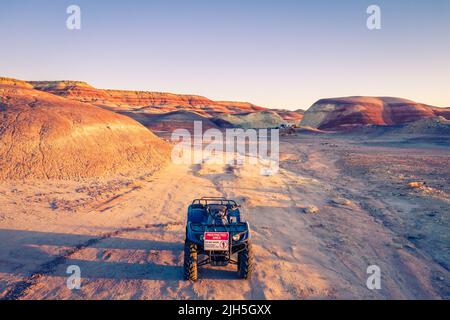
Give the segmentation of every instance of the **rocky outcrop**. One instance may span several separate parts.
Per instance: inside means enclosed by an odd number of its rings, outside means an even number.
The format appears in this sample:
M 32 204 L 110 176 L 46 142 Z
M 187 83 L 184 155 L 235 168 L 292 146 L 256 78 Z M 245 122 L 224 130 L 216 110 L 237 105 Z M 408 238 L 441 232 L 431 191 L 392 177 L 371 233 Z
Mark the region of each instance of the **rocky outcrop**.
M 432 118 L 440 114 L 445 116 L 445 110 L 404 99 L 388 97 L 349 97 L 345 98 L 322 99 L 317 102 L 306 111 L 300 125 L 325 130 L 332 130 L 347 129 L 365 125 L 394 125 L 408 123 L 427 118 Z
M 427 118 L 416 121 L 405 125 L 395 130 L 396 133 L 411 135 L 431 134 L 438 135 L 450 135 L 450 121 L 441 116 L 437 117 Z
M 74 100 L 89 103 L 97 101 L 101 101 L 108 98 L 108 96 L 103 90 L 99 90 L 93 87 L 85 82 L 77 81 L 29 81 L 29 84 L 33 86 L 37 90 L 43 91 Z
M 442 117 L 448 120 L 450 119 L 450 109 L 449 107 L 445 108 L 432 107 L 432 109 L 435 115 L 438 116 Z
M 272 128 L 277 127 L 282 124 L 287 122 L 282 118 L 275 112 L 271 111 L 260 111 L 258 112 L 249 113 L 243 114 L 225 114 L 217 117 L 213 119 L 214 123 L 222 127 L 227 127 L 252 128 Z
M 299 109 L 299 110 L 294 111 L 281 109 L 273 109 L 271 110 L 275 112 L 285 121 L 292 124 L 299 124 L 303 118 L 304 114 L 304 110 Z
M 94 106 L 33 89 L 31 86 L 16 80 L 0 80 L 0 179 L 20 179 L 33 178 L 56 179 L 74 179 L 86 177 L 97 177 L 134 171 L 153 171 L 164 165 L 169 159 L 170 147 L 139 123 L 125 116 Z
M 9 86 L 19 88 L 33 88 L 33 87 L 30 83 L 20 80 L 9 78 L 4 77 L 0 77 L 0 85 Z

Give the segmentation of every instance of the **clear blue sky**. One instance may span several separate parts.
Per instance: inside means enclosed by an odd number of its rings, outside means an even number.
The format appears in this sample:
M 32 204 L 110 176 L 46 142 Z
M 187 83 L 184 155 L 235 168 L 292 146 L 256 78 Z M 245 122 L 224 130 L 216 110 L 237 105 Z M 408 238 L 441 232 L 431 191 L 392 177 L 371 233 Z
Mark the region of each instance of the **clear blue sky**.
M 450 0 L 420 1 L 409 0 L 365 1 L 235 0 L 220 1 L 212 0 L 107 1 L 93 0 L 0 0 L 0 75 L 27 80 L 52 80 L 61 79 L 82 80 L 101 88 L 128 89 L 200 94 L 216 100 L 232 100 L 249 101 L 263 106 L 295 109 L 308 107 L 319 98 L 354 95 L 373 95 L 396 96 L 440 106 L 450 106 Z M 82 30 L 70 32 L 66 27 L 66 7 L 71 4 L 80 5 L 82 12 Z M 382 30 L 371 31 L 366 28 L 366 8 L 371 4 L 380 5 L 382 12 Z

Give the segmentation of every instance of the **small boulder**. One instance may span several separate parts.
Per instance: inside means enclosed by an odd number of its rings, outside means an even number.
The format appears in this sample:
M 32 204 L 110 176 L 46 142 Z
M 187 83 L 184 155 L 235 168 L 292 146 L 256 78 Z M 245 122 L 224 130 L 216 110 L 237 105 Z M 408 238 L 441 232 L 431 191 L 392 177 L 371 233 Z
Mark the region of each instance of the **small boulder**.
M 408 187 L 414 189 L 419 189 L 424 187 L 425 183 L 421 182 L 413 181 L 415 182 L 412 182 L 408 183 Z
M 345 198 L 341 197 L 337 197 L 330 200 L 330 202 L 331 204 L 336 205 L 348 206 L 352 204 L 353 203 L 349 200 Z
M 302 209 L 305 214 L 315 214 L 319 212 L 319 208 L 315 206 L 308 206 Z

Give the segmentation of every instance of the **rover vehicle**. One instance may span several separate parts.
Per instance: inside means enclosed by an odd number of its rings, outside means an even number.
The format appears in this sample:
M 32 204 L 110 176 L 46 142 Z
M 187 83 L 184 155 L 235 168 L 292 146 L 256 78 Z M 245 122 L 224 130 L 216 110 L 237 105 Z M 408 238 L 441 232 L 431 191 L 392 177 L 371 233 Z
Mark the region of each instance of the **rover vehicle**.
M 186 235 L 184 251 L 184 279 L 194 281 L 198 280 L 198 267 L 206 265 L 219 266 L 236 265 L 238 277 L 244 279 L 250 279 L 254 265 L 252 248 L 250 240 L 250 228 L 248 222 L 243 221 L 241 216 L 240 207 L 235 200 L 231 200 L 219 197 L 204 197 L 200 199 L 196 199 L 189 205 L 187 214 Z

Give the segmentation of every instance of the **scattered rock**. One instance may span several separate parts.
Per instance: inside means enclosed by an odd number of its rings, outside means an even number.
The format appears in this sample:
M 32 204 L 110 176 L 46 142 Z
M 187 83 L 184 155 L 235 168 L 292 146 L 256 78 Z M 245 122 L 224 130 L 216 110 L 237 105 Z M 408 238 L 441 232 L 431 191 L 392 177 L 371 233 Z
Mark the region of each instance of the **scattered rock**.
M 411 188 L 415 189 L 419 189 L 424 187 L 426 183 L 422 182 L 419 182 L 416 181 L 408 183 L 408 187 Z
M 50 202 L 50 207 L 53 211 L 54 210 L 58 209 L 58 205 L 57 201 L 54 200 Z
M 348 206 L 352 204 L 352 201 L 349 200 L 345 198 L 341 197 L 337 197 L 330 200 L 330 202 L 331 204 L 336 205 Z
M 315 206 L 310 206 L 306 207 L 302 209 L 305 214 L 315 214 L 319 212 L 319 208 Z
M 275 174 L 274 170 L 273 170 L 270 168 L 262 167 L 260 170 L 260 175 L 265 176 L 273 176 Z
M 412 189 L 425 193 L 442 194 L 442 191 L 431 187 L 427 186 L 426 182 L 411 182 L 407 184 L 409 188 Z
M 407 234 L 406 236 L 408 240 L 413 241 L 421 240 L 425 238 L 425 235 L 423 234 L 418 233 L 416 234 Z
M 403 249 L 404 247 L 402 244 L 398 243 L 393 243 L 389 245 L 395 249 Z

